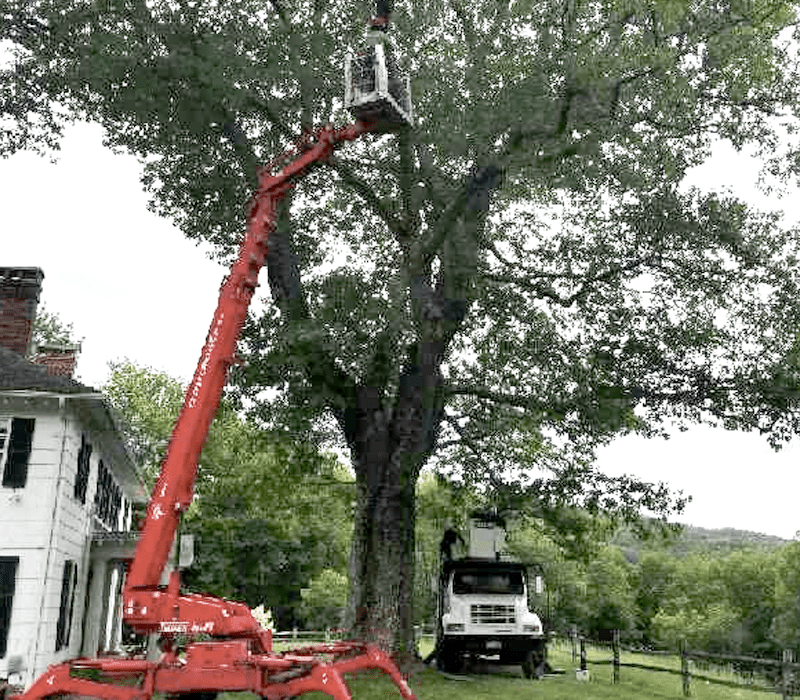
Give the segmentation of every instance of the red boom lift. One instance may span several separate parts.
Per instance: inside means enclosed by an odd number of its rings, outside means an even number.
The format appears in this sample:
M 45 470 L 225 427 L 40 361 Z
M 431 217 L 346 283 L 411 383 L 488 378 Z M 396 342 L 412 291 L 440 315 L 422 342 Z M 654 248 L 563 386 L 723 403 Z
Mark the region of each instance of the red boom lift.
M 388 52 L 375 49 L 377 32 L 385 33 L 389 21 L 388 2 L 379 2 L 377 16 L 370 21 L 371 49 L 347 60 L 344 103 L 356 115 L 356 123 L 339 129 L 328 125 L 302 138 L 298 145 L 259 172 L 259 186 L 249 205 L 247 230 L 238 257 L 221 289 L 217 309 L 148 506 L 146 520 L 123 588 L 123 619 L 137 634 L 159 634 L 162 654 L 156 661 L 143 658 L 80 658 L 52 666 L 15 700 L 38 700 L 52 696 L 77 695 L 113 700 L 148 700 L 156 693 L 192 700 L 206 700 L 223 691 L 249 691 L 269 700 L 284 700 L 315 690 L 338 700 L 353 700 L 342 675 L 375 668 L 391 676 L 405 700 L 416 699 L 391 657 L 376 646 L 360 642 L 339 642 L 276 653 L 272 651 L 272 634 L 260 626 L 246 605 L 206 595 L 181 593 L 179 571 L 173 571 L 167 586 L 159 585 L 181 516 L 191 502 L 199 457 L 220 398 L 261 267 L 265 264 L 269 233 L 274 229 L 278 202 L 312 167 L 329 157 L 338 145 L 372 131 L 386 131 L 411 120 L 408 93 Z M 180 636 L 191 641 L 178 646 Z

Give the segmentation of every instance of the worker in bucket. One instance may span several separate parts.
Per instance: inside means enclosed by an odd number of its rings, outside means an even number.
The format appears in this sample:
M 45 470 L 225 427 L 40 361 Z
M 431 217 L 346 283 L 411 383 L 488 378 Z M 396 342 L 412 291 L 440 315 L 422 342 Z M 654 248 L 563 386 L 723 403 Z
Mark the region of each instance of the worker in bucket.
M 453 526 L 451 521 L 447 520 L 445 523 L 445 530 L 440 545 L 440 552 L 442 561 L 450 561 L 453 559 L 452 552 L 452 548 L 459 540 L 462 546 L 466 546 L 466 543 L 460 534 Z

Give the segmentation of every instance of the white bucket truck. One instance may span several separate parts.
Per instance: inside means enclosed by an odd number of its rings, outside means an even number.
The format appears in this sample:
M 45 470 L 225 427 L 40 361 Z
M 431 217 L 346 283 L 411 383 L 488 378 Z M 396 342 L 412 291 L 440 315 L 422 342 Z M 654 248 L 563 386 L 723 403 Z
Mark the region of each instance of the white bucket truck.
M 455 560 L 444 557 L 440 586 L 440 615 L 436 654 L 439 669 L 454 673 L 462 669 L 466 661 L 481 657 L 504 664 L 520 664 L 526 678 L 538 678 L 546 672 L 546 638 L 540 618 L 528 609 L 528 585 L 526 565 L 505 558 L 505 533 L 502 519 L 492 512 L 475 512 L 471 517 L 467 557 Z

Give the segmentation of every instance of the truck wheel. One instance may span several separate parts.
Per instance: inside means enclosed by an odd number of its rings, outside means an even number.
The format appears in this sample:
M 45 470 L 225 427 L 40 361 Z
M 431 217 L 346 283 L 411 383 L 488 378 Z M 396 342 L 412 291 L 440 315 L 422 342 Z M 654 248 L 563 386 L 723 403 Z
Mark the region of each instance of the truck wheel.
M 522 663 L 522 670 L 523 674 L 526 679 L 539 679 L 539 666 L 540 662 L 539 655 L 532 649 L 526 652 L 525 657 Z
M 458 673 L 462 670 L 463 662 L 461 655 L 457 650 L 442 648 L 437 655 L 437 663 L 439 670 L 448 673 Z

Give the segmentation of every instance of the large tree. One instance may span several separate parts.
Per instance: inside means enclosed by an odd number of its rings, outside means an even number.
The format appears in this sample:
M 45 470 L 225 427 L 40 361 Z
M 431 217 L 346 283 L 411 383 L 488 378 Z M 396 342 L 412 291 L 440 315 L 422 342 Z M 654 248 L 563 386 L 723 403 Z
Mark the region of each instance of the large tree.
M 798 236 L 728 197 L 679 189 L 686 170 L 706 158 L 714 137 L 758 147 L 772 159 L 771 172 L 791 177 L 798 161 L 778 151 L 779 122 L 797 116 L 799 85 L 784 29 L 795 22 L 794 3 L 769 0 L 556 0 L 464 3 L 460 0 L 403 0 L 395 9 L 397 54 L 412 72 L 415 127 L 349 146 L 305 182 L 282 209 L 268 257 L 268 280 L 273 302 L 252 316 L 242 350 L 249 364 L 235 376 L 243 398 L 263 422 L 290 424 L 305 433 L 332 428 L 350 452 L 358 490 L 352 574 L 355 629 L 400 650 L 410 645 L 415 482 L 426 461 L 455 476 L 495 484 L 509 482 L 543 507 L 576 501 L 595 509 L 668 511 L 675 503 L 663 487 L 605 478 L 590 466 L 595 446 L 626 430 L 656 434 L 667 419 L 720 421 L 728 427 L 763 430 L 779 443 L 798 429 Z M 361 43 L 363 22 L 371 9 L 362 2 L 135 0 L 1 0 L 0 39 L 11 40 L 15 59 L 1 76 L 2 148 L 51 148 L 64 121 L 77 116 L 103 124 L 108 145 L 140 156 L 155 211 L 171 218 L 191 238 L 210 242 L 228 260 L 236 249 L 258 164 L 283 150 L 290 136 L 315 123 L 346 120 L 339 97 L 344 50 Z

